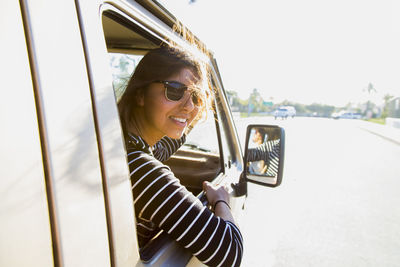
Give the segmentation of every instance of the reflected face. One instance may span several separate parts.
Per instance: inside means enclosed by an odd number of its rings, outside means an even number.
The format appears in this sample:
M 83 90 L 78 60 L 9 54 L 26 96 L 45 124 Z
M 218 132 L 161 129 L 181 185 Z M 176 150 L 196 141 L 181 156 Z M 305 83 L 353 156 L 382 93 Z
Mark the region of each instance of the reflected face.
M 257 144 L 261 144 L 263 140 L 262 141 L 262 137 L 259 131 L 257 130 L 255 130 L 254 133 L 252 141 Z
M 168 100 L 165 96 L 165 88 L 163 83 L 152 83 L 146 92 L 144 98 L 144 105 L 146 129 L 146 134 L 153 140 L 158 140 L 165 136 L 176 139 L 180 138 L 183 134 L 186 128 L 198 114 L 199 109 L 193 102 L 190 92 L 186 91 L 183 97 L 177 101 Z M 189 86 L 193 85 L 196 80 L 192 72 L 188 69 L 184 69 L 179 73 L 165 80 L 172 81 L 176 81 Z

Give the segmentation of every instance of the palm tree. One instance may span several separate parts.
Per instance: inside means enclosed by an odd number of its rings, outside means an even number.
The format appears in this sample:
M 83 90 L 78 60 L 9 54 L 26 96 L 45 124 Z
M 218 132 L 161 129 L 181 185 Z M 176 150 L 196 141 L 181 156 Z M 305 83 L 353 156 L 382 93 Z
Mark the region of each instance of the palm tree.
M 370 82 L 367 87 L 363 89 L 364 93 L 366 91 L 368 94 L 369 98 L 366 104 L 365 116 L 366 114 L 368 117 L 368 113 L 373 107 L 373 105 L 371 99 L 371 94 L 373 93 L 377 93 L 377 91 L 371 82 Z

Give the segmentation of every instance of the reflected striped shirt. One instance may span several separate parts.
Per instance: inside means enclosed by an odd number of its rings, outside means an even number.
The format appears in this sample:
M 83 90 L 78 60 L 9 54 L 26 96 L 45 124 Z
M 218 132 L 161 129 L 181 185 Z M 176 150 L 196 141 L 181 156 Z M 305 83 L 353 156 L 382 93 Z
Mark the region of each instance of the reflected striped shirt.
M 248 152 L 248 161 L 252 162 L 261 160 L 265 160 L 264 161 L 268 168 L 265 174 L 269 176 L 276 176 L 278 172 L 279 163 L 280 149 L 280 139 L 276 139 L 278 140 L 270 140 L 266 142 L 255 148 L 249 149 Z
M 139 245 L 140 249 L 147 244 L 159 231 L 163 230 L 205 264 L 209 266 L 240 266 L 243 250 L 243 240 L 240 231 L 236 225 L 215 215 L 196 197 L 181 184 L 171 171 L 169 167 L 161 162 L 167 160 L 185 141 L 185 134 L 179 141 L 166 137 L 162 138 L 154 147 L 150 148 L 142 138 L 130 133 L 127 137 L 127 153 L 131 179 Z

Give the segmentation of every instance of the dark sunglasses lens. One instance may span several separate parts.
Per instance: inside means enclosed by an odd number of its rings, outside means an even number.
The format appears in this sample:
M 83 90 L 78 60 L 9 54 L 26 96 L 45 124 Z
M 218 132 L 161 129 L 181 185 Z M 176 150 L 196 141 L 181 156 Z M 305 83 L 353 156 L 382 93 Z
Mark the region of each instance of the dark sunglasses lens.
M 179 101 L 183 96 L 187 88 L 185 85 L 178 83 L 174 82 L 170 82 L 166 84 L 165 83 L 166 91 L 166 95 L 169 100 L 175 101 Z

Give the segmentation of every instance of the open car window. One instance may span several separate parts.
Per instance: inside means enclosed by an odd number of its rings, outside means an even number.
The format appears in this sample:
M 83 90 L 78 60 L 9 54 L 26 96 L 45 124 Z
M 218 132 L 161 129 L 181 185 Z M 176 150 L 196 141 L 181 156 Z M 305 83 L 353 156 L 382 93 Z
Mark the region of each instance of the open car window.
M 218 135 L 214 113 L 212 110 L 209 110 L 202 120 L 199 121 L 189 134 L 184 145 L 168 160 L 164 163 L 170 166 L 176 177 L 180 179 L 182 184 L 186 186 L 190 191 L 197 195 L 202 191 L 202 181 L 212 181 L 221 171 L 220 155 L 218 139 Z M 122 95 L 131 76 L 137 65 L 144 55 L 139 55 L 119 53 L 109 53 L 110 67 L 112 71 L 113 79 L 113 86 L 117 102 Z
M 202 191 L 202 185 L 203 181 L 212 181 L 221 174 L 223 169 L 222 158 L 219 143 L 219 135 L 216 123 L 214 112 L 210 110 L 204 120 L 202 120 L 195 126 L 187 137 L 185 144 L 168 159 L 163 163 L 169 166 L 174 174 L 186 188 L 196 196 L 200 196 Z M 112 74 L 114 91 L 116 102 L 120 100 L 130 78 L 136 67 L 146 52 L 160 45 L 166 41 L 137 24 L 136 24 L 122 14 L 107 11 L 103 13 L 103 26 L 109 57 L 109 66 Z M 162 233 L 156 236 L 140 252 L 142 260 L 147 261 L 159 252 L 162 243 L 168 242 L 168 238 L 164 238 Z
M 187 137 L 186 141 L 185 146 L 192 149 L 210 153 L 218 155 L 219 153 L 219 148 L 215 121 L 214 112 L 211 110 L 209 110 L 206 117 L 204 121 L 201 121 L 195 126 Z
M 122 95 L 133 72 L 137 65 L 143 57 L 143 55 L 137 55 L 118 53 L 109 53 L 110 66 L 111 68 L 113 79 L 113 86 L 117 102 L 119 101 Z

